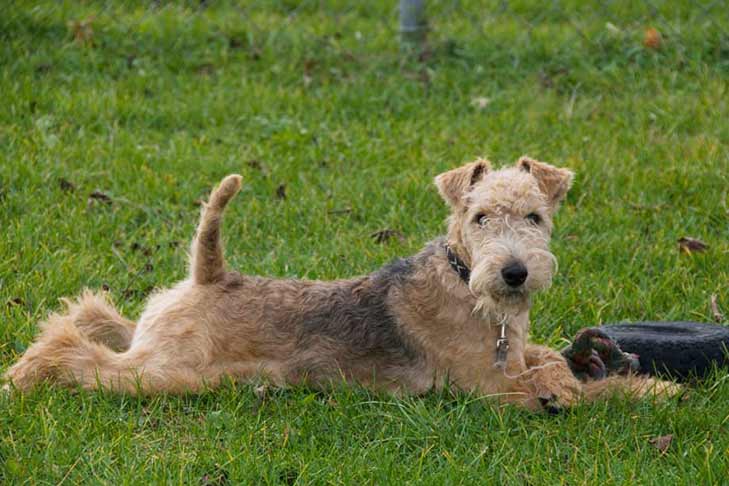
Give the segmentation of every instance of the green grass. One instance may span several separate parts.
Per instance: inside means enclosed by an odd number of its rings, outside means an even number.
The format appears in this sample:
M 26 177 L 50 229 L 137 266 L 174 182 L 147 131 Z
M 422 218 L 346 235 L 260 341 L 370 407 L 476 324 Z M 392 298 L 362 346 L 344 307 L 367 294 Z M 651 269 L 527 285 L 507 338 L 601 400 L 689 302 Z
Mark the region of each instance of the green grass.
M 612 321 L 650 319 L 712 320 L 711 294 L 729 315 L 729 20 L 720 7 L 705 13 L 690 1 L 653 4 L 562 2 L 559 9 L 543 11 L 543 2 L 510 1 L 505 12 L 498 2 L 431 2 L 432 50 L 419 61 L 400 51 L 396 41 L 395 2 L 373 2 L 272 2 L 154 7 L 145 3 L 17 2 L 0 16 L 0 366 L 8 367 L 32 340 L 39 320 L 59 307 L 58 298 L 106 285 L 125 315 L 137 316 L 150 289 L 171 284 L 185 276 L 186 250 L 200 210 L 196 203 L 225 173 L 242 172 L 246 186 L 228 212 L 225 230 L 229 262 L 242 271 L 283 277 L 334 278 L 369 272 L 396 256 L 410 254 L 444 230 L 445 209 L 431 183 L 436 174 L 482 155 L 508 164 L 524 153 L 576 170 L 576 184 L 558 217 L 553 247 L 561 266 L 553 287 L 535 299 L 533 339 L 559 347 L 581 327 Z M 310 483 L 719 484 L 729 476 L 729 379 L 720 371 L 678 403 L 609 401 L 553 417 L 500 408 L 475 396 L 435 392 L 423 398 L 398 399 L 349 387 L 323 393 L 294 388 L 259 400 L 250 386 L 229 386 L 202 396 L 143 399 L 46 389 L 22 396 L 0 397 L 0 483 L 75 483 L 140 484 Z M 93 16 L 93 37 L 87 45 L 74 41 L 69 22 Z M 682 236 L 698 237 L 709 245 L 707 252 L 681 255 L 675 242 Z M 642 47 L 643 30 L 652 24 L 665 35 L 661 50 Z M 379 245 L 369 235 L 387 227 L 405 236 Z M 662 455 L 648 439 L 672 433 L 670 448 Z M 111 204 L 87 198 L 96 189 L 111 197 Z M 477 96 L 491 99 L 483 110 L 471 104 Z

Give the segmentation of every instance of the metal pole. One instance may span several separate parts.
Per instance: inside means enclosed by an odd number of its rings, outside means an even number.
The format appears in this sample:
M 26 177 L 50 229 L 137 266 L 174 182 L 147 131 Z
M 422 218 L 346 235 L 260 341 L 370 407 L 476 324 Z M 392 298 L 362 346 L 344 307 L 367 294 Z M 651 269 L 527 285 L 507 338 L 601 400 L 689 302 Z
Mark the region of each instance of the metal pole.
M 402 43 L 411 46 L 418 45 L 422 45 L 425 41 L 428 29 L 425 11 L 425 0 L 400 0 L 400 30 Z

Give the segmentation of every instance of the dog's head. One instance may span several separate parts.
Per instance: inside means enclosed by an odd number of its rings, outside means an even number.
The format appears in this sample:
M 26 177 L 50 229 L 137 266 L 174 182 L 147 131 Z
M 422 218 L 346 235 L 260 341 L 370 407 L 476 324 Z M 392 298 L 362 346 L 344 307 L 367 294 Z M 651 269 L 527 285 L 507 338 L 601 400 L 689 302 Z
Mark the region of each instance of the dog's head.
M 507 309 L 527 306 L 530 293 L 549 286 L 556 266 L 556 258 L 548 251 L 552 228 L 552 217 L 569 190 L 573 177 L 571 171 L 522 156 L 514 167 L 493 170 L 487 160 L 479 160 L 437 176 L 435 181 L 441 195 L 451 208 L 448 237 L 449 244 L 471 269 L 469 286 L 477 299 L 477 306 L 486 310 L 496 308 Z

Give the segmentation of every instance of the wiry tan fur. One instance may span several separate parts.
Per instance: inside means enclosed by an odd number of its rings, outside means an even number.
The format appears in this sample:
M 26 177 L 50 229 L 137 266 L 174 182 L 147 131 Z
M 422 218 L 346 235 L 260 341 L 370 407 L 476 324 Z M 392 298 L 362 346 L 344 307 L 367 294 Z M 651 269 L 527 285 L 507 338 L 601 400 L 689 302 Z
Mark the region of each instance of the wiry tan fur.
M 304 382 L 320 386 L 340 379 L 398 393 L 422 393 L 444 384 L 537 409 L 545 405 L 562 406 L 620 391 L 637 395 L 675 392 L 674 385 L 639 376 L 619 377 L 583 384 L 575 379 L 563 357 L 557 351 L 529 343 L 529 295 L 550 285 L 556 261 L 548 248 L 553 216 L 572 183 L 572 172 L 524 157 L 513 167 L 494 171 L 484 159 L 437 176 L 435 185 L 452 210 L 447 236 L 429 243 L 422 252 L 406 260 L 399 260 L 368 276 L 330 282 L 274 279 L 242 275 L 225 269 L 219 226 L 225 206 L 240 189 L 241 176 L 228 175 L 214 191 L 205 206 L 192 248 L 190 278 L 152 296 L 136 324 L 120 316 L 104 296 L 86 291 L 76 302 L 65 301 L 66 312 L 49 316 L 35 342 L 4 376 L 17 390 L 27 390 L 42 381 L 91 389 L 102 387 L 129 393 L 192 392 L 217 384 L 225 377 L 247 381 L 261 376 L 279 385 Z M 500 322 L 506 322 L 510 347 L 505 367 L 496 367 L 496 342 Z M 446 242 L 473 271 L 467 285 L 449 265 L 444 250 Z M 529 271 L 526 280 L 517 287 L 507 285 L 501 270 L 516 260 Z

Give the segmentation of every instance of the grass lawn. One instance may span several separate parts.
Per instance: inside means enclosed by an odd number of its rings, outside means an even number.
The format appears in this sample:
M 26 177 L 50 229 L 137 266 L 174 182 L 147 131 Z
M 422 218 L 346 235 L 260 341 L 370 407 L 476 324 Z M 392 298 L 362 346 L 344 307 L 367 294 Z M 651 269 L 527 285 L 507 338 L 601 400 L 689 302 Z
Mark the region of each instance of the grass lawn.
M 691 2 L 561 2 L 559 9 L 541 11 L 549 2 L 472 2 L 431 2 L 431 48 L 419 58 L 402 53 L 397 42 L 395 1 L 269 2 L 156 5 L 151 2 L 58 2 L 49 0 L 6 5 L 0 20 L 0 367 L 5 370 L 31 342 L 40 320 L 83 289 L 107 287 L 124 314 L 135 318 L 153 287 L 170 285 L 185 275 L 186 251 L 199 214 L 198 202 L 223 175 L 237 171 L 245 177 L 244 189 L 230 208 L 224 229 L 229 262 L 244 273 L 327 279 L 366 273 L 397 256 L 409 255 L 444 230 L 445 207 L 431 182 L 436 174 L 482 155 L 504 165 L 525 154 L 576 170 L 576 183 L 556 221 L 553 247 L 561 268 L 552 288 L 536 297 L 532 313 L 533 339 L 560 348 L 580 327 L 623 320 L 678 319 L 712 321 L 711 295 L 729 316 L 729 18 L 721 6 L 706 13 Z M 258 399 L 253 386 L 231 385 L 202 396 L 139 398 L 48 389 L 0 400 L 0 483 L 213 484 L 401 484 L 405 483 L 608 484 L 725 484 L 729 473 L 729 378 L 719 371 L 680 402 L 610 402 L 580 407 L 556 417 L 503 408 L 474 396 L 434 392 L 426 397 L 398 399 L 349 387 L 325 393 L 293 388 Z M 707 242 L 706 252 L 681 253 L 676 242 L 685 235 Z M 644 30 L 653 25 L 664 35 L 658 49 L 644 46 Z M 649 443 L 652 438 L 671 434 L 672 442 L 664 453 Z M 401 235 L 377 243 L 371 234 L 389 228 Z

